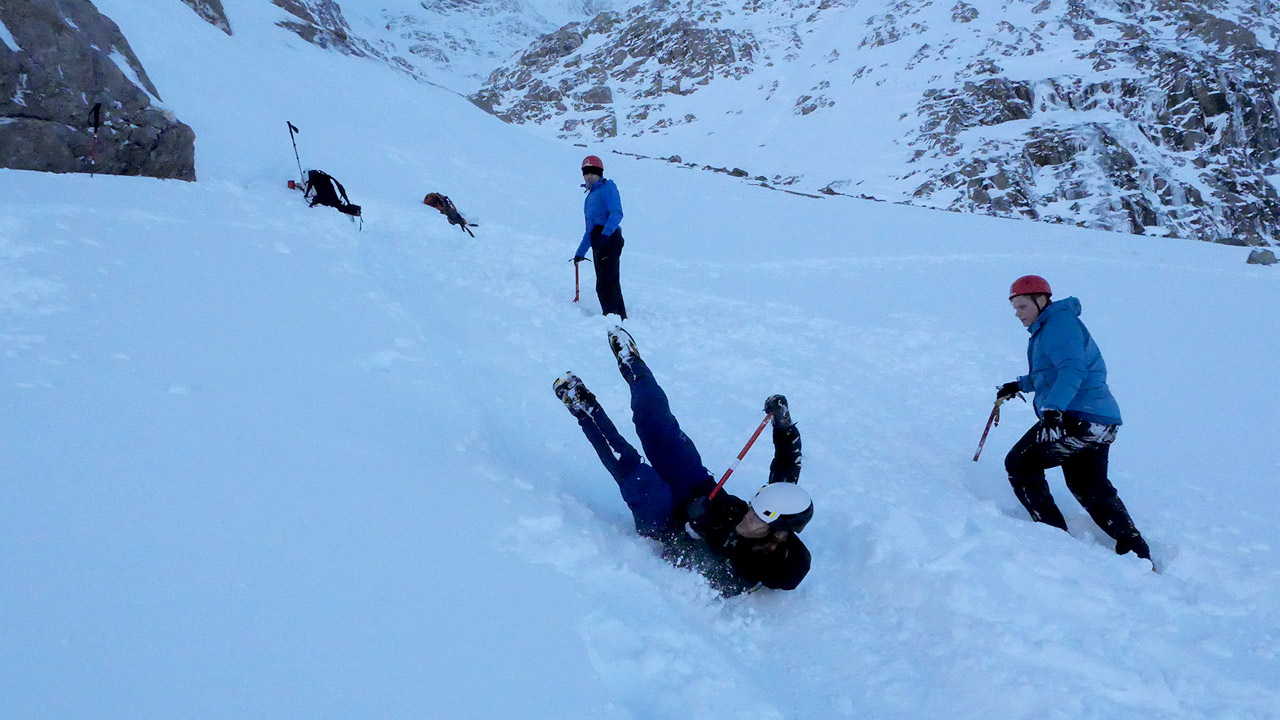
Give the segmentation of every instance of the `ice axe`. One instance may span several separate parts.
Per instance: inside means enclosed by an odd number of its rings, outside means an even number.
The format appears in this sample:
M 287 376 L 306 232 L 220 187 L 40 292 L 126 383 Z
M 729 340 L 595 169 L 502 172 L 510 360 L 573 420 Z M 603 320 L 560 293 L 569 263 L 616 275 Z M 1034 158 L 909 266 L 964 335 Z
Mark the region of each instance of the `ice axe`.
M 767 425 L 773 417 L 772 413 L 767 413 L 765 417 L 752 435 L 736 458 L 713 489 L 708 495 L 708 499 L 713 499 L 719 492 L 729 477 L 734 471 Z
M 573 302 L 576 303 L 580 301 L 579 278 L 579 265 L 581 261 L 590 261 L 585 258 L 578 260 L 576 258 L 571 262 L 573 262 L 575 274 L 575 294 Z
M 977 463 L 990 430 L 994 426 L 998 426 L 999 420 L 999 413 L 1000 405 L 1006 400 L 1003 398 L 997 398 L 988 419 L 973 459 Z

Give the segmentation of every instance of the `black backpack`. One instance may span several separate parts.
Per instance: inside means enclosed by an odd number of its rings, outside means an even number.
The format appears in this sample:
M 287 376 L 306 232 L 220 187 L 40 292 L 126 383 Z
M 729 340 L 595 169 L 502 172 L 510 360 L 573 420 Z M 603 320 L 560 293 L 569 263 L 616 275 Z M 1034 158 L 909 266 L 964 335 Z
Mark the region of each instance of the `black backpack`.
M 313 207 L 318 204 L 332 207 L 346 214 L 356 217 L 361 217 L 361 206 L 351 204 L 344 187 L 334 178 L 323 171 L 315 170 L 309 170 L 306 184 L 304 190 L 304 197 L 310 195 L 314 190 L 315 194 L 309 205 Z

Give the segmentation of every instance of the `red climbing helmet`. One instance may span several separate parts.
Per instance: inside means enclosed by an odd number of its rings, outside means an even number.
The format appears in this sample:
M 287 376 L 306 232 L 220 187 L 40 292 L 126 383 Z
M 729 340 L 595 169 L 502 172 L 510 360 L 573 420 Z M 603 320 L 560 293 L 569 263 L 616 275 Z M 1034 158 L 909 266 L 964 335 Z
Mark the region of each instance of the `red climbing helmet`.
M 1028 275 L 1021 277 L 1014 281 L 1010 289 L 1009 299 L 1022 295 L 1043 294 L 1051 297 L 1052 293 L 1049 283 L 1042 277 L 1035 275 Z
M 592 155 L 587 155 L 582 162 L 582 171 L 585 173 L 590 170 L 596 171 L 597 174 L 603 175 L 603 162 L 599 157 Z

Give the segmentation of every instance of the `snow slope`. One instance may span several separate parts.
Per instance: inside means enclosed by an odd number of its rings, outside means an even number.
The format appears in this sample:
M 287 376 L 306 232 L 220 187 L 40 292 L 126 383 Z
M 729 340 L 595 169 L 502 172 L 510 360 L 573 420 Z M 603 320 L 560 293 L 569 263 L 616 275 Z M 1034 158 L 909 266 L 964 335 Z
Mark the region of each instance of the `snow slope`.
M 171 107 L 196 129 L 199 184 L 0 171 L 0 459 L 6 493 L 0 507 L 0 705 L 11 718 L 725 718 L 1271 718 L 1280 716 L 1276 495 L 1274 335 L 1265 312 L 1280 301 L 1280 278 L 1230 248 L 979 218 L 838 198 L 816 200 L 747 186 L 724 177 L 606 155 L 627 209 L 623 278 L 631 330 L 709 466 L 722 470 L 754 427 L 767 394 L 786 392 L 805 440 L 804 482 L 818 509 L 805 535 L 815 567 L 798 591 L 719 600 L 698 577 L 666 566 L 636 535 L 617 492 L 549 386 L 559 372 L 577 370 L 628 435 L 626 401 L 584 273 L 584 303 L 572 305 L 570 256 L 581 233 L 577 163 L 585 149 L 548 142 L 377 64 L 328 54 L 271 25 L 279 10 L 250 0 L 226 0 L 238 34 L 229 38 L 180 7 L 137 9 L 128 0 L 104 0 Z M 1061 294 L 1080 297 L 1127 421 L 1112 452 L 1113 478 L 1164 571 L 1121 557 L 1050 473 L 1073 535 L 1031 523 L 1006 485 L 1000 458 L 1033 419 L 1027 406 L 1008 407 L 979 464 L 969 461 L 997 384 L 1025 370 L 1025 334 L 1003 298 L 1010 280 L 1029 271 L 1047 275 Z M 283 120 L 298 123 L 303 161 L 334 173 L 366 211 L 363 231 L 328 209 L 309 210 L 282 184 L 297 171 Z M 428 190 L 446 191 L 479 227 L 473 241 L 419 202 Z M 767 446 L 749 454 L 728 489 L 749 496 L 767 473 Z

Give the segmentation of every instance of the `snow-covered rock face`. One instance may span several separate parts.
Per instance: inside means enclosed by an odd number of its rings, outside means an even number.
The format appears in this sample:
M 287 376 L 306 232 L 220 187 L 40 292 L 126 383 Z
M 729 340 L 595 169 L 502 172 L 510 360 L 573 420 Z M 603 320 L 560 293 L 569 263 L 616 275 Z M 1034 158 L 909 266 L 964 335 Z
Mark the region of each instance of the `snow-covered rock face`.
M 1046 0 L 1031 10 L 1045 19 L 1020 27 L 1009 25 L 946 86 L 927 92 L 916 108 L 920 123 L 908 142 L 927 169 L 910 174 L 921 181 L 912 194 L 916 200 L 955 210 L 989 212 L 1140 233 L 1166 234 L 1240 244 L 1274 243 L 1280 223 L 1280 198 L 1268 179 L 1280 154 L 1280 119 L 1275 102 L 1280 54 L 1261 45 L 1255 29 L 1274 39 L 1274 23 L 1255 5 L 1232 8 L 1230 3 L 1051 3 Z M 1023 57 L 1068 48 L 1076 42 L 1067 72 L 1041 78 L 1019 72 Z M 979 10 L 965 5 L 969 20 L 980 18 Z
M 100 13 L 90 0 L 0 0 L 0 81 L 5 89 L 0 95 L 0 167 L 53 172 L 91 172 L 194 180 L 194 132 L 170 113 L 151 104 L 161 96 L 115 23 Z M 102 104 L 96 136 L 91 130 L 90 110 L 98 103 Z
M 587 23 L 572 23 L 540 39 L 511 65 L 494 71 L 485 87 L 472 97 L 479 106 L 511 123 L 558 121 L 560 133 L 567 136 L 610 137 L 696 121 L 696 116 L 670 117 L 660 99 L 668 95 L 687 95 L 718 77 L 738 79 L 750 73 L 761 50 L 751 32 L 719 27 L 720 2 L 678 5 L 666 0 L 655 0 L 622 13 L 604 12 Z M 614 89 L 633 101 L 621 118 L 614 108 Z
M 736 114 L 744 119 L 735 127 L 711 124 L 721 146 L 720 160 L 775 172 L 774 182 L 796 182 L 832 193 L 858 186 L 860 194 L 921 205 L 1134 232 L 1247 244 L 1275 243 L 1280 222 L 1280 199 L 1270 181 L 1280 150 L 1276 97 L 1280 33 L 1268 2 L 1148 0 L 1036 0 L 998 4 L 912 0 L 867 2 L 788 0 L 684 4 L 655 0 L 623 12 L 609 13 L 551 32 L 493 75 L 472 100 L 508 122 L 544 124 L 562 137 L 626 145 L 625 138 L 670 135 L 669 151 L 689 152 L 679 145 L 706 116 Z M 828 153 L 832 130 L 847 130 L 869 150 Z M 667 101 L 699 91 L 715 99 L 700 103 Z M 788 153 L 757 152 L 767 141 L 787 146 Z
M 274 4 L 286 11 L 296 19 L 280 21 L 279 25 L 295 33 L 305 40 L 321 47 L 332 48 L 346 54 L 360 57 L 371 56 L 383 57 L 363 39 L 353 35 L 338 3 L 333 0 L 270 0 Z
M 191 7 L 200 17 L 229 35 L 233 34 L 224 9 L 220 0 L 181 0 L 187 5 Z

